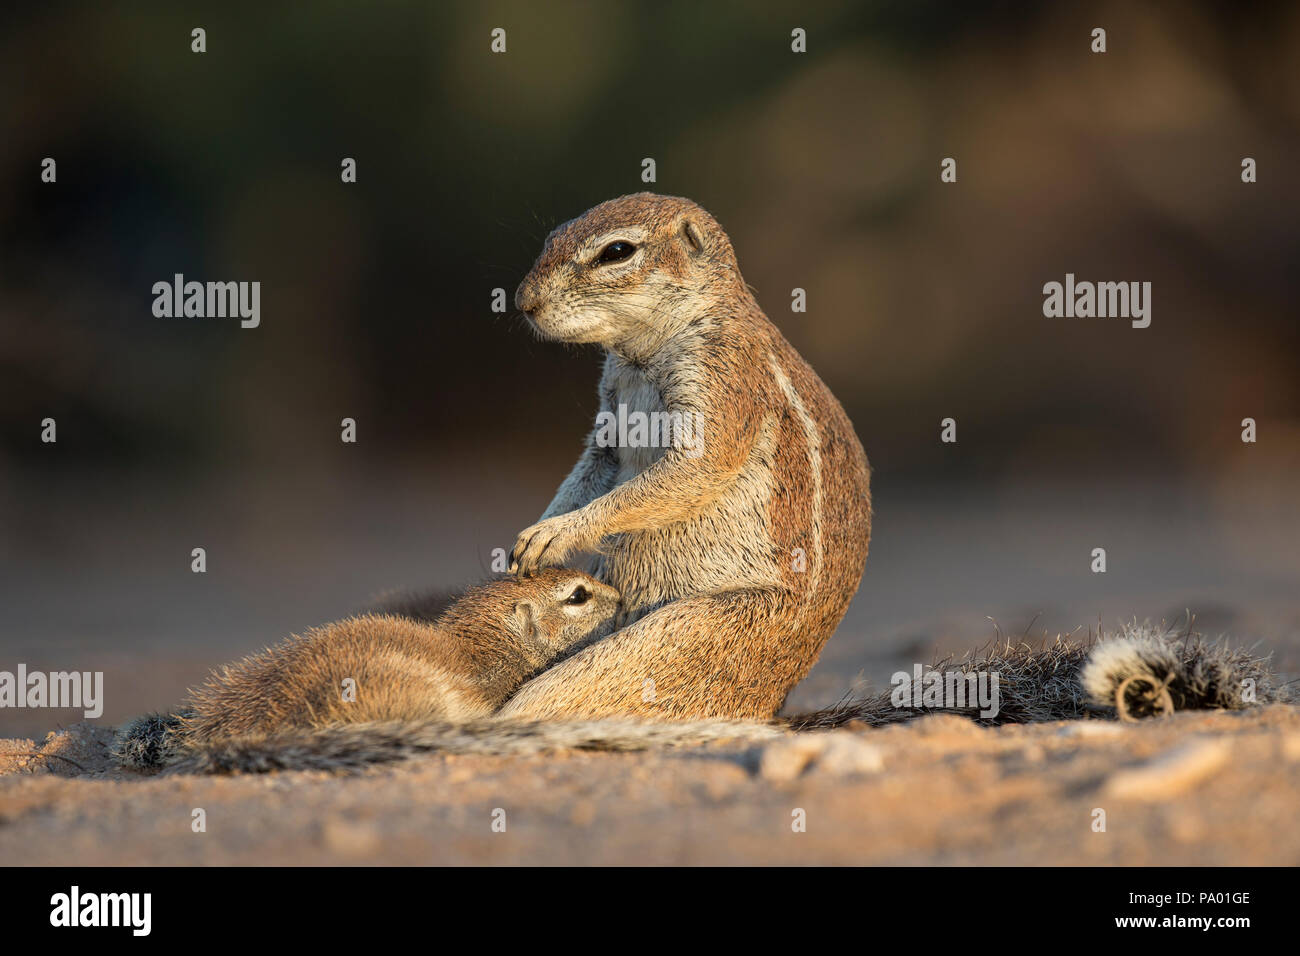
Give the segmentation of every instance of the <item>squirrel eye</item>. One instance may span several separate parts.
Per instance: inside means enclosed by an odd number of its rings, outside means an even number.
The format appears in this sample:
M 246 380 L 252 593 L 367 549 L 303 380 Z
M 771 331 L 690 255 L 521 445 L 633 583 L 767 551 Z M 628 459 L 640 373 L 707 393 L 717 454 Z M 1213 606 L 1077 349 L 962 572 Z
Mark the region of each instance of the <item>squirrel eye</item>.
M 590 593 L 585 587 L 580 585 L 573 592 L 566 601 L 567 604 L 574 605 L 580 605 L 586 603 L 590 597 Z
M 611 243 L 602 250 L 597 258 L 597 263 L 610 263 L 619 261 L 629 258 L 636 250 L 636 246 L 631 243 L 619 240 Z

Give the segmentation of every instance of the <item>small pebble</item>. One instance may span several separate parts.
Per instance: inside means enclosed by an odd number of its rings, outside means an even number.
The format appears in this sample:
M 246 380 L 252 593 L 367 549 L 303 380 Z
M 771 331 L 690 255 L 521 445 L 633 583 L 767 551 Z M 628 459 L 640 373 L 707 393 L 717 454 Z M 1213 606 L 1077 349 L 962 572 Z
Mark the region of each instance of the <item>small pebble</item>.
M 838 731 L 801 734 L 768 745 L 762 752 L 759 771 L 763 779 L 775 782 L 786 782 L 796 779 L 811 767 L 816 772 L 834 775 L 845 775 L 877 772 L 883 768 L 883 754 L 880 748 L 863 740 L 853 732 Z
M 378 832 L 374 826 L 368 823 L 337 820 L 329 820 L 323 827 L 323 839 L 331 851 L 344 855 L 355 856 L 368 854 L 376 850 L 381 842 Z
M 1069 737 L 1100 738 L 1117 737 L 1125 732 L 1124 725 L 1114 722 L 1098 720 L 1081 720 L 1060 728 L 1059 735 Z
M 1119 798 L 1152 801 L 1164 800 L 1179 794 L 1214 774 L 1228 761 L 1230 754 L 1229 746 L 1221 740 L 1204 739 L 1191 741 L 1138 766 L 1117 771 L 1106 780 L 1103 789 L 1105 795 Z

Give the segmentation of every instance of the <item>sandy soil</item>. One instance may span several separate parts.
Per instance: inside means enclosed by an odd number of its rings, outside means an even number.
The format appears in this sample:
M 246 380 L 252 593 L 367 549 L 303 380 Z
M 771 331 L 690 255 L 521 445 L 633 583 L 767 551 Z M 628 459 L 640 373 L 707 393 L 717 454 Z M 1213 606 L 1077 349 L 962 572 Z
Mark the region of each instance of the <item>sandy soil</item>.
M 0 859 L 9 864 L 974 864 L 1300 864 L 1300 707 L 1277 705 L 1242 713 L 1194 712 L 1132 726 L 1100 720 L 985 729 L 958 717 L 933 717 L 886 729 L 853 729 L 789 738 L 760 746 L 711 746 L 670 754 L 570 753 L 528 758 L 436 756 L 355 776 L 304 773 L 220 778 L 140 776 L 114 769 L 106 754 L 109 732 L 85 723 L 36 741 L 0 741 Z M 192 831 L 194 809 L 206 811 L 206 832 Z M 496 809 L 504 810 L 505 832 L 493 832 Z M 1105 832 L 1095 830 L 1098 809 L 1105 811 Z

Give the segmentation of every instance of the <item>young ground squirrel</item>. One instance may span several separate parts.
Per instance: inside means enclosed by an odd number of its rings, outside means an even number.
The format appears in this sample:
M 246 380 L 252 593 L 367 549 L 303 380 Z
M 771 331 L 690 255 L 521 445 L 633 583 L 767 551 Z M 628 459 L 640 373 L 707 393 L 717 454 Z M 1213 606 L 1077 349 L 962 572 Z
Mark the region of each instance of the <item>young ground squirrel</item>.
M 581 572 L 552 569 L 525 580 L 502 579 L 471 588 L 432 623 L 394 614 L 366 614 L 320 627 L 228 666 L 192 693 L 178 728 L 180 737 L 191 744 L 225 738 L 375 721 L 443 720 L 457 722 L 489 716 L 525 680 L 566 652 L 611 631 L 620 598 L 614 589 Z
M 870 532 L 869 467 L 853 427 L 833 395 L 760 309 L 743 280 L 728 236 L 710 214 L 690 200 L 642 193 L 605 202 L 555 230 L 516 294 L 516 304 L 547 340 L 600 344 L 607 352 L 599 388 L 602 413 L 678 415 L 702 427 L 689 446 L 676 433 L 668 447 L 651 447 L 594 429 L 580 458 L 538 523 L 518 535 L 511 566 L 524 576 L 583 551 L 600 552 L 597 575 L 623 594 L 622 630 L 535 678 L 508 702 L 501 715 L 519 718 L 763 718 L 775 714 L 794 685 L 806 675 L 849 604 L 863 574 Z

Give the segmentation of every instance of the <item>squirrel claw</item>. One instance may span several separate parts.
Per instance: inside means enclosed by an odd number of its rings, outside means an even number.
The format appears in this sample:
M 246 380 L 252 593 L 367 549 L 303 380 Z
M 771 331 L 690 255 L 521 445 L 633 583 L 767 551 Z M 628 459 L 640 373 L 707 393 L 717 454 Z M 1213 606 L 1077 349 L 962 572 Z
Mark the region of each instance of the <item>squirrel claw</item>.
M 536 569 L 560 565 L 579 546 L 578 535 L 574 533 L 571 522 L 559 517 L 542 520 L 520 533 L 511 552 L 509 567 L 510 571 L 524 577 L 530 576 Z

